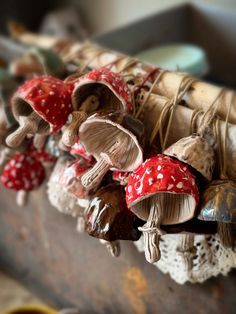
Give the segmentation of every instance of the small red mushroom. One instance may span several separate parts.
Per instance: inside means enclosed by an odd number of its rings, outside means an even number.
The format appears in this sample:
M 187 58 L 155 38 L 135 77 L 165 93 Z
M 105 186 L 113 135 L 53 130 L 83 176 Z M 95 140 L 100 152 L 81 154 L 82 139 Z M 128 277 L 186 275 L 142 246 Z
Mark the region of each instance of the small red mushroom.
M 34 158 L 22 153 L 16 153 L 7 163 L 4 168 L 1 175 L 1 181 L 4 186 L 8 189 L 12 189 L 21 192 L 17 194 L 22 196 L 16 200 L 18 200 L 18 205 L 23 205 L 23 200 L 21 197 L 25 198 L 27 192 L 31 191 L 38 188 L 43 182 L 45 178 L 45 172 L 43 167 L 41 163 Z
M 93 164 L 94 164 L 95 159 L 93 157 L 90 153 L 88 153 L 84 146 L 81 142 L 77 136 L 77 139 L 74 145 L 71 147 L 70 152 L 72 155 L 79 156 L 83 157 L 86 161 L 92 165 Z
M 63 188 L 64 188 L 70 193 L 75 196 L 79 198 L 88 198 L 88 194 L 81 182 L 81 178 L 84 173 L 91 167 L 90 163 L 86 162 L 87 161 L 82 158 L 81 159 L 77 159 L 70 162 L 64 169 L 61 174 L 60 180 L 59 181 Z
M 75 80 L 70 81 L 70 89 L 72 89 L 71 85 L 74 85 L 72 96 L 72 102 L 74 110 L 71 123 L 64 132 L 62 139 L 65 145 L 70 146 L 74 144 L 77 136 L 79 127 L 86 117 L 86 115 L 94 113 L 97 109 L 108 112 L 117 111 L 122 111 L 131 112 L 133 108 L 130 91 L 128 86 L 120 75 L 120 74 L 115 73 L 106 68 L 101 68 L 97 70 L 94 70 Z
M 35 148 L 34 145 L 31 145 L 27 151 L 27 152 L 30 156 L 34 158 L 38 161 L 41 162 L 44 167 L 50 167 L 54 165 L 57 159 L 57 158 L 46 150 L 45 147 L 38 149 Z
M 116 170 L 118 171 L 113 171 L 112 175 L 112 179 L 115 181 L 117 181 L 121 184 L 120 185 L 126 186 L 129 178 L 130 172 L 126 172 L 120 171 Z
M 24 83 L 16 92 L 13 96 L 11 103 L 12 103 L 12 111 L 20 126 L 17 130 L 8 136 L 6 140 L 7 144 L 11 147 L 18 147 L 28 134 L 35 135 L 35 134 L 42 135 L 57 133 L 65 125 L 72 110 L 70 95 L 64 82 L 51 76 L 38 76 Z
M 89 199 L 79 198 L 68 191 L 67 187 L 66 187 L 60 182 L 65 170 L 71 162 L 71 157 L 64 156 L 59 158 L 52 172 L 47 185 L 48 187 L 47 192 L 49 200 L 52 206 L 56 207 L 59 212 L 78 218 L 79 223 L 80 222 L 79 229 L 80 233 L 84 228 L 84 208 L 89 205 Z
M 191 173 L 186 165 L 168 156 L 160 154 L 147 160 L 141 165 L 130 175 L 126 190 L 126 199 L 128 207 L 140 218 L 148 222 L 139 230 L 143 231 L 145 246 L 145 255 L 147 260 L 152 263 L 160 260 L 159 239 L 163 232 L 160 228 L 160 224 L 175 224 L 184 222 L 193 218 L 199 199 L 199 194 L 195 178 Z

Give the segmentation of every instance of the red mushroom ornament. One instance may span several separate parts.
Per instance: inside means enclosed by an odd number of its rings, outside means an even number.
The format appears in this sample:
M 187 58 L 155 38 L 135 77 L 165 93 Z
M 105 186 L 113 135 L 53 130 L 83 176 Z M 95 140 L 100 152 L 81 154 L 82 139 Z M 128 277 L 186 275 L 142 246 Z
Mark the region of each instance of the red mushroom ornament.
M 90 191 L 94 190 L 98 187 L 104 176 L 109 170 L 118 170 L 126 172 L 130 172 L 137 168 L 143 161 L 143 152 L 141 146 L 144 134 L 144 128 L 142 123 L 138 120 L 129 115 L 122 112 L 115 112 L 107 115 L 95 114 L 87 119 L 80 127 L 79 136 L 81 141 L 88 152 L 92 154 L 97 161 L 93 168 L 87 172 L 82 176 L 81 181 L 86 190 Z
M 126 199 L 128 207 L 141 219 L 148 222 L 140 229 L 144 233 L 145 255 L 148 262 L 153 263 L 160 259 L 159 242 L 160 236 L 164 233 L 160 228 L 160 224 L 175 224 L 187 221 L 193 218 L 199 199 L 199 194 L 195 178 L 191 173 L 186 165 L 170 157 L 161 154 L 147 160 L 142 164 L 130 175 L 126 190 Z
M 41 163 L 34 158 L 22 153 L 16 153 L 7 163 L 4 168 L 1 175 L 1 181 L 4 186 L 8 189 L 12 189 L 18 191 L 17 200 L 17 204 L 22 207 L 25 203 L 27 192 L 37 189 L 43 182 L 45 178 L 45 172 L 43 167 Z
M 61 174 L 59 182 L 68 192 L 75 196 L 79 198 L 88 198 L 88 193 L 82 184 L 81 181 L 82 176 L 91 168 L 91 164 L 82 158 L 74 160 L 72 160 L 64 169 Z
M 125 186 L 126 186 L 129 178 L 130 172 L 126 172 L 120 171 L 116 170 L 118 171 L 113 171 L 112 175 L 112 179 L 115 181 L 119 182 L 120 185 Z
M 113 72 L 106 68 L 99 68 L 101 69 L 94 70 L 79 78 L 75 81 L 73 81 L 74 88 L 72 94 L 72 102 L 74 110 L 71 122 L 66 130 L 64 131 L 62 139 L 65 145 L 72 146 L 75 142 L 79 127 L 86 118 L 87 114 L 94 114 L 98 109 L 107 112 L 120 111 L 124 111 L 128 112 L 132 111 L 133 105 L 132 106 L 131 95 L 128 86 L 119 74 Z
M 38 76 L 26 82 L 17 90 L 12 99 L 12 110 L 15 118 L 20 125 L 18 129 L 7 137 L 6 142 L 11 147 L 18 147 L 27 135 L 36 135 L 36 142 L 38 141 L 37 136 L 41 136 L 45 137 L 47 135 L 59 132 L 64 125 L 65 125 L 72 110 L 70 95 L 64 82 L 51 76 Z M 42 146 L 42 141 L 39 141 L 41 148 Z
M 95 163 L 95 160 L 91 154 L 87 152 L 84 146 L 79 139 L 78 137 L 75 143 L 71 148 L 70 150 L 70 154 L 74 155 L 75 157 L 78 156 L 82 157 L 83 158 L 89 163 L 91 164 L 91 165 Z

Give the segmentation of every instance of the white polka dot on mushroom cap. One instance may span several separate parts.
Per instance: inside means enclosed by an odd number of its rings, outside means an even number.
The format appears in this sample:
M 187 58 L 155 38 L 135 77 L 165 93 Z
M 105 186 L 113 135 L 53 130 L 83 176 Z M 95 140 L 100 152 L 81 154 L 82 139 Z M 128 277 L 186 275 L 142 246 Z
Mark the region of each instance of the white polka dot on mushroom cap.
M 149 178 L 148 180 L 148 184 L 151 185 L 154 183 L 154 179 L 153 178 Z
M 55 95 L 55 92 L 54 91 L 50 91 L 49 94 L 50 95 Z
M 168 184 L 167 190 L 171 190 L 174 186 L 173 184 Z
M 164 177 L 162 173 L 160 173 L 157 175 L 157 179 L 162 179 Z
M 182 189 L 183 187 L 183 182 L 178 182 L 176 185 L 176 186 L 178 189 Z

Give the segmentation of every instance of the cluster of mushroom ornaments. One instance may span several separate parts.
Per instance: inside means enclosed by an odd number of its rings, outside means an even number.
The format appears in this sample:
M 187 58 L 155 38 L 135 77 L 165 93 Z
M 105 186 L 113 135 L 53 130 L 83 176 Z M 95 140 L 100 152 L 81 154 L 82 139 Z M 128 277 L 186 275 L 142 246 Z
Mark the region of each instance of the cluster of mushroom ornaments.
M 206 113 L 200 129 L 161 151 L 157 134 L 154 145 L 149 145 L 146 136 L 146 127 L 141 117 L 136 114 L 139 109 L 135 95 L 142 89 L 131 88 L 132 80 L 121 73 L 115 73 L 110 65 L 95 69 L 87 67 L 70 68 L 65 65 L 56 53 L 53 60 L 53 66 L 45 61 L 43 70 L 38 59 L 51 57 L 52 52 L 35 48 L 22 57 L 9 64 L 8 68 L 0 71 L 1 98 L 0 133 L 1 150 L 0 155 L 1 185 L 7 189 L 16 190 L 16 202 L 20 207 L 25 205 L 31 193 L 46 183 L 49 202 L 60 212 L 75 217 L 78 232 L 97 238 L 104 247 L 104 254 L 110 254 L 117 258 L 121 252 L 123 240 L 133 241 L 139 251 L 144 252 L 147 262 L 152 263 L 181 284 L 187 281 L 201 282 L 220 273 L 226 274 L 236 263 L 234 250 L 236 231 L 236 183 L 230 180 L 224 175 L 215 175 L 215 144 L 214 133 L 211 128 L 211 116 Z

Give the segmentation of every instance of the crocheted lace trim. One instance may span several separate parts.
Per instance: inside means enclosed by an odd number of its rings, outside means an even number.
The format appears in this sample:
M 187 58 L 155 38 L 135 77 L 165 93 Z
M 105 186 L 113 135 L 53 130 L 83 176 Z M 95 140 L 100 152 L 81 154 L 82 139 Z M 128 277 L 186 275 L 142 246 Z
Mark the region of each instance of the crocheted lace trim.
M 161 237 L 160 245 L 161 255 L 161 259 L 156 263 L 154 265 L 165 274 L 169 273 L 170 277 L 180 284 L 183 284 L 188 281 L 193 283 L 202 282 L 213 276 L 216 276 L 220 274 L 227 275 L 231 268 L 236 267 L 236 254 L 233 250 L 224 247 L 216 235 L 209 236 L 199 235 L 194 236 L 194 251 L 192 261 L 192 266 L 190 269 L 186 268 L 186 263 L 182 254 L 179 253 L 178 247 L 183 239 L 184 235 L 172 235 L 168 234 Z M 142 236 L 138 242 L 134 242 L 137 248 L 140 252 L 144 251 L 143 237 Z

